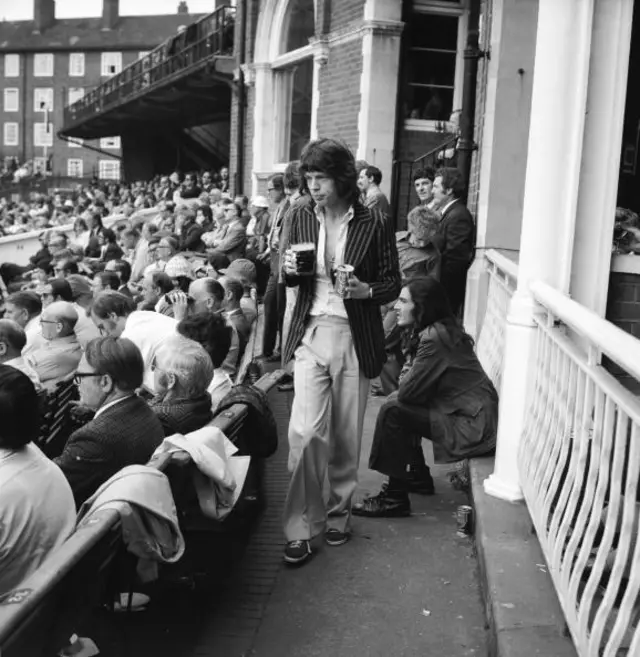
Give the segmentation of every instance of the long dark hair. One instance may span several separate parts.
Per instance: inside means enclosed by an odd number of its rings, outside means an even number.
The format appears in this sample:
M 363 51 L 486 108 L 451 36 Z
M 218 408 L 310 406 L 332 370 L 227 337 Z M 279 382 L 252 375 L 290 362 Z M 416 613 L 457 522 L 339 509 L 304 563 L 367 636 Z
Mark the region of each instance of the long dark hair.
M 308 194 L 305 174 L 311 172 L 317 172 L 325 174 L 334 180 L 337 192 L 339 197 L 351 203 L 356 202 L 359 196 L 359 190 L 357 186 L 357 173 L 354 155 L 346 145 L 338 140 L 327 138 L 322 138 L 307 143 L 300 157 L 299 172 L 302 179 L 301 183 L 303 191 Z
M 473 345 L 473 339 L 466 333 L 453 313 L 446 291 L 440 282 L 432 276 L 421 276 L 410 279 L 406 284 L 413 302 L 414 330 L 416 334 L 437 323 L 444 324 L 452 340 L 456 344 L 460 339 Z

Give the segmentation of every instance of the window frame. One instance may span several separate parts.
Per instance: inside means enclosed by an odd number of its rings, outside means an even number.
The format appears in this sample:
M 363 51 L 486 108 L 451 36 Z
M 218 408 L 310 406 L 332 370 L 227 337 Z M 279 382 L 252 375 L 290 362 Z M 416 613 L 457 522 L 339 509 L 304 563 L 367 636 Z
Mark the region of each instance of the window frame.
M 467 0 L 461 0 L 457 3 L 434 0 L 413 0 L 412 13 L 443 16 L 458 16 L 458 24 L 452 106 L 452 113 L 461 112 L 464 77 L 464 54 L 468 21 L 468 5 Z M 404 118 L 404 130 L 432 132 L 455 132 L 457 123 L 450 120 L 442 121 L 431 119 L 418 119 Z M 409 86 L 409 81 L 405 80 L 403 84 L 403 95 Z M 410 44 L 407 52 L 411 52 Z
M 50 120 L 46 125 L 44 121 L 35 121 L 33 124 L 33 141 L 34 147 L 43 148 L 53 148 L 53 124 Z M 48 135 L 49 139 L 39 139 L 43 135 Z
M 20 92 L 19 88 L 15 87 L 8 87 L 3 90 L 3 111 L 7 113 L 20 112 Z M 12 92 L 15 96 L 15 105 L 11 108 L 7 102 L 8 92 Z
M 33 77 L 54 77 L 55 58 L 53 53 L 34 53 Z M 45 61 L 49 66 L 44 66 Z M 43 65 L 38 66 L 39 61 Z
M 116 51 L 106 51 L 101 53 L 101 77 L 106 77 L 108 78 L 118 74 L 123 70 L 123 61 L 122 52 Z M 107 71 L 107 67 L 114 65 L 117 70 L 114 72 Z M 113 64 L 110 58 L 115 56 L 117 64 Z
M 19 146 L 19 138 L 20 140 L 19 132 L 19 122 L 15 121 L 11 121 L 3 123 L 3 146 Z M 9 126 L 13 126 L 15 129 L 15 141 L 11 141 L 7 139 L 8 130 Z
M 107 149 L 120 150 L 121 146 L 121 141 L 119 136 L 115 136 L 111 137 L 104 137 L 100 139 L 100 149 Z
M 83 178 L 84 174 L 84 162 L 82 158 L 67 158 L 67 177 L 76 178 Z M 79 164 L 79 176 L 71 172 L 71 168 L 72 164 L 76 166 Z
M 98 161 L 98 176 L 99 180 L 112 180 L 119 181 L 121 178 L 121 165 L 120 160 L 116 159 L 102 159 Z M 104 175 L 103 169 L 111 168 L 105 165 L 113 165 L 116 170 L 117 168 L 117 174 L 115 177 L 110 175 Z
M 34 113 L 43 113 L 46 111 L 52 112 L 54 108 L 55 92 L 53 87 L 35 87 L 33 91 L 34 105 Z M 43 102 L 42 98 L 38 98 L 39 94 L 48 96 L 47 97 L 44 102 L 50 101 L 50 103 L 46 110 L 40 107 L 40 103 Z M 43 94 L 44 91 L 47 94 Z
M 16 78 L 20 77 L 20 69 L 21 63 L 20 54 L 16 53 L 5 53 L 4 58 L 4 78 Z M 8 62 L 13 62 L 16 64 L 10 67 Z
M 85 53 L 81 52 L 73 52 L 69 54 L 69 72 L 68 70 L 69 77 L 85 77 Z M 81 62 L 81 65 L 76 67 L 78 72 L 76 72 L 72 64 L 74 61 Z

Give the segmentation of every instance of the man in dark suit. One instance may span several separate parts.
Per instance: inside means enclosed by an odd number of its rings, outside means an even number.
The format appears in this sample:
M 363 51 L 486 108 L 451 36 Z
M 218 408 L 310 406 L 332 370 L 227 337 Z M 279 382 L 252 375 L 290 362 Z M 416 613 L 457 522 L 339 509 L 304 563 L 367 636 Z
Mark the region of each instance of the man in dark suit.
M 464 300 L 467 272 L 472 262 L 475 242 L 475 227 L 471 214 L 461 199 L 464 195 L 465 189 L 464 181 L 458 169 L 447 167 L 437 171 L 433 186 L 434 199 L 442 216 L 440 232 L 444 242 L 441 252 L 441 268 L 440 281 L 446 290 L 453 313 L 457 314 Z
M 101 485 L 125 466 L 146 463 L 163 439 L 164 433 L 161 423 L 148 406 L 135 392 L 142 384 L 144 366 L 142 356 L 138 348 L 129 339 L 106 337 L 89 341 L 76 373 L 76 382 L 79 388 L 81 405 L 96 411 L 94 418 L 71 435 L 62 454 L 55 459 L 70 483 L 78 507 Z
M 385 358 L 385 343 L 380 306 L 396 299 L 401 288 L 394 233 L 378 210 L 369 210 L 360 203 L 355 160 L 348 148 L 332 139 L 320 139 L 307 145 L 301 156 L 299 169 L 313 202 L 293 208 L 291 218 L 290 245 L 309 243 L 315 246 L 314 265 L 311 275 L 300 275 L 294 250 L 287 251 L 283 264 L 286 284 L 299 288 L 283 352 L 283 362 L 288 362 L 295 354 L 294 377 L 295 391 L 289 428 L 289 468 L 292 474 L 284 512 L 284 526 L 287 543 L 284 556 L 286 563 L 301 564 L 311 556 L 310 539 L 324 531 L 327 545 L 340 546 L 349 540 L 352 497 L 356 487 L 362 430 L 370 379 L 379 375 Z M 337 268 L 343 264 L 353 266 L 353 272 L 343 296 L 335 286 Z M 328 509 L 323 498 L 324 480 L 327 470 L 330 489 Z

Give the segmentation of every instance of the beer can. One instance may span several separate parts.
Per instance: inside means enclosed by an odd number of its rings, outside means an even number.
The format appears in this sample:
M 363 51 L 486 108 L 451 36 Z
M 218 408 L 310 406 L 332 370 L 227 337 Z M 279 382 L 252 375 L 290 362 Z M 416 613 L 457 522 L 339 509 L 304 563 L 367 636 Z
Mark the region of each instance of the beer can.
M 337 295 L 343 298 L 347 297 L 348 283 L 354 271 L 354 267 L 350 265 L 339 265 L 336 270 L 335 290 Z
M 457 532 L 459 536 L 467 536 L 472 534 L 473 530 L 473 508 L 468 505 L 460 505 L 457 510 L 456 514 L 457 524 Z

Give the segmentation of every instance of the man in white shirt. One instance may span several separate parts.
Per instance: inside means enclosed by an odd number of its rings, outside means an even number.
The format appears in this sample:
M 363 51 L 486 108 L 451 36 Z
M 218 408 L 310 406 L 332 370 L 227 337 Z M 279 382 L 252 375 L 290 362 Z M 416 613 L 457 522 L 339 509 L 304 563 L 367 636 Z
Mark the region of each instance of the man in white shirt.
M 19 324 L 24 330 L 26 335 L 27 341 L 23 351 L 23 356 L 27 356 L 34 350 L 38 348 L 43 342 L 40 323 L 39 321 L 42 310 L 42 302 L 38 294 L 32 291 L 20 291 L 12 294 L 6 299 L 4 318 L 12 320 Z
M 0 365 L 0 495 L 0 597 L 16 588 L 41 565 L 48 555 L 67 539 L 75 528 L 75 505 L 69 484 L 58 466 L 46 457 L 31 441 L 38 437 L 40 418 L 34 411 L 38 403 L 36 392 L 30 381 L 23 373 L 12 367 Z
M 14 368 L 24 373 L 32 382 L 36 390 L 40 390 L 42 386 L 38 376 L 34 369 L 28 364 L 22 355 L 22 351 L 26 343 L 26 335 L 23 329 L 17 323 L 12 320 L 6 319 L 0 319 L 0 364 L 6 365 Z
M 151 368 L 157 349 L 167 338 L 176 334 L 176 319 L 151 311 L 137 311 L 132 299 L 118 292 L 110 291 L 104 291 L 95 298 L 92 309 L 91 318 L 102 334 L 107 336 L 127 338 L 133 342 L 141 352 L 144 363 L 144 374 L 143 385 L 151 392 L 155 393 L 154 375 Z

